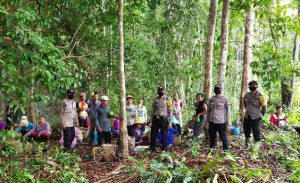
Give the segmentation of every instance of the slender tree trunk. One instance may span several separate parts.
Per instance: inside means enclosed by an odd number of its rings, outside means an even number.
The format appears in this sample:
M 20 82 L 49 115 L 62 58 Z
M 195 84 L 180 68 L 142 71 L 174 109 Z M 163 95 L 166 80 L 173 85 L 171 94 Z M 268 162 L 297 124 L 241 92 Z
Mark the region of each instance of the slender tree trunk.
M 282 103 L 284 105 L 287 107 L 288 107 L 292 106 L 293 98 L 294 98 L 293 89 L 294 91 L 295 78 L 294 73 L 292 77 L 293 78 L 284 78 L 281 83 L 281 87 Z M 293 62 L 298 62 L 299 60 L 299 42 L 297 33 L 296 32 L 294 40 L 293 55 Z M 300 0 L 298 2 L 298 16 L 300 16 Z M 289 81 L 287 80 L 290 79 Z
M 207 103 L 211 95 L 212 79 L 212 69 L 213 49 L 214 39 L 216 20 L 217 0 L 210 0 L 210 5 L 208 21 L 208 30 L 206 43 L 205 52 L 205 62 L 204 81 L 204 96 Z
M 243 104 L 243 98 L 247 91 L 247 85 L 249 81 L 251 73 L 250 68 L 250 64 L 252 61 L 252 49 L 253 41 L 254 21 L 255 16 L 254 12 L 253 7 L 251 4 L 246 14 L 245 30 L 244 45 L 243 67 L 242 82 L 241 86 L 240 103 L 240 118 L 243 122 L 244 116 L 244 112 L 245 110 Z
M 223 89 L 224 87 L 226 71 L 226 66 L 228 51 L 228 28 L 229 10 L 229 0 L 223 0 L 222 18 L 221 35 L 221 53 L 219 66 L 218 79 L 218 84 L 222 86 Z
M 34 88 L 35 87 L 31 86 L 30 90 L 30 94 L 29 98 L 30 97 L 29 112 L 29 121 L 34 122 L 36 122 L 35 107 L 33 100 L 34 100 Z
M 119 38 L 119 67 L 120 87 L 120 118 L 121 122 L 120 137 L 120 142 L 119 146 L 122 158 L 128 158 L 128 136 L 127 132 L 126 111 L 126 107 L 125 98 L 126 92 L 125 83 L 124 62 L 124 48 L 123 27 L 123 0 L 119 0 L 118 3 L 118 18 Z

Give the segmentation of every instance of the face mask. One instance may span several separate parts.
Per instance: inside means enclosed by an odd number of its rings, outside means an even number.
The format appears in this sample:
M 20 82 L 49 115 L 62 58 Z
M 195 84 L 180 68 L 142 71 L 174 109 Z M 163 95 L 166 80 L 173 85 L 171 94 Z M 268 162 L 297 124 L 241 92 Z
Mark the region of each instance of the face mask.
M 253 92 L 254 91 L 256 90 L 256 87 L 249 87 L 249 90 Z
M 221 94 L 221 90 L 219 89 L 215 89 L 214 91 L 216 95 Z
M 163 96 L 164 94 L 164 92 L 163 91 L 159 91 L 158 94 L 159 96 Z
M 67 98 L 70 99 L 74 99 L 74 95 L 67 95 Z

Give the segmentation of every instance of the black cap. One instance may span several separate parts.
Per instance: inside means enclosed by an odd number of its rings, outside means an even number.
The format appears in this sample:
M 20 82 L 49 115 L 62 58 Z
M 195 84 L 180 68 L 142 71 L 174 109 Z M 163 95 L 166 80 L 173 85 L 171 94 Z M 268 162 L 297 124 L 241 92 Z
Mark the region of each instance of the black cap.
M 76 92 L 72 89 L 68 89 L 67 91 L 67 95 L 74 95 L 75 93 Z
M 164 88 L 165 87 L 160 86 L 157 88 L 157 92 L 160 92 L 165 91 Z
M 258 85 L 257 81 L 253 80 L 249 82 L 248 85 L 250 87 L 258 87 Z
M 217 85 L 214 86 L 214 89 L 218 89 L 222 90 L 222 87 L 221 86 L 217 84 Z

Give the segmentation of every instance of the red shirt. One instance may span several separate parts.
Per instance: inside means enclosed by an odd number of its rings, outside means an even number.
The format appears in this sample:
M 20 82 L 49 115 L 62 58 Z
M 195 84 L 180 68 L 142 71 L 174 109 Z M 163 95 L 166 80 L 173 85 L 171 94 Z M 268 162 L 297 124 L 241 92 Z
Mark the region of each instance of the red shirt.
M 270 120 L 269 120 L 271 125 L 274 126 L 282 126 L 286 125 L 287 118 L 285 114 L 282 113 L 280 116 L 275 113 L 273 113 L 270 118 Z

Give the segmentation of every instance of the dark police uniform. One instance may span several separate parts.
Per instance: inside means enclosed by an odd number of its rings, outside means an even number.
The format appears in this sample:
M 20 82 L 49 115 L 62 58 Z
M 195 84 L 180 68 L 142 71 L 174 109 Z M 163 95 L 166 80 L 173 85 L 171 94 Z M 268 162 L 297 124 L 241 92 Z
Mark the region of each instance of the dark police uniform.
M 150 149 L 153 151 L 155 151 L 157 139 L 157 136 L 159 129 L 161 130 L 163 138 L 162 149 L 163 151 L 167 146 L 167 135 L 168 123 L 167 116 L 168 112 L 167 105 L 167 100 L 165 96 L 161 97 L 157 97 L 154 101 L 152 105 L 153 112 L 152 116 L 151 135 Z
M 229 119 L 229 109 L 227 97 L 219 95 L 211 97 L 208 104 L 207 116 L 207 120 L 209 123 L 209 130 L 210 146 L 212 149 L 215 145 L 216 139 L 216 133 L 218 132 L 223 144 L 223 149 L 226 150 L 229 148 L 229 145 L 226 132 L 226 126 L 228 125 Z
M 265 112 L 266 108 L 266 104 L 265 100 L 263 96 L 260 92 L 256 91 L 254 92 L 249 92 L 245 94 L 243 101 L 244 106 L 246 110 L 245 114 L 244 125 L 243 123 L 244 133 L 245 137 L 249 139 L 251 136 L 251 130 L 253 131 L 253 135 L 256 142 L 261 140 L 261 139 L 260 125 L 262 117 L 261 110 L 263 107 Z

